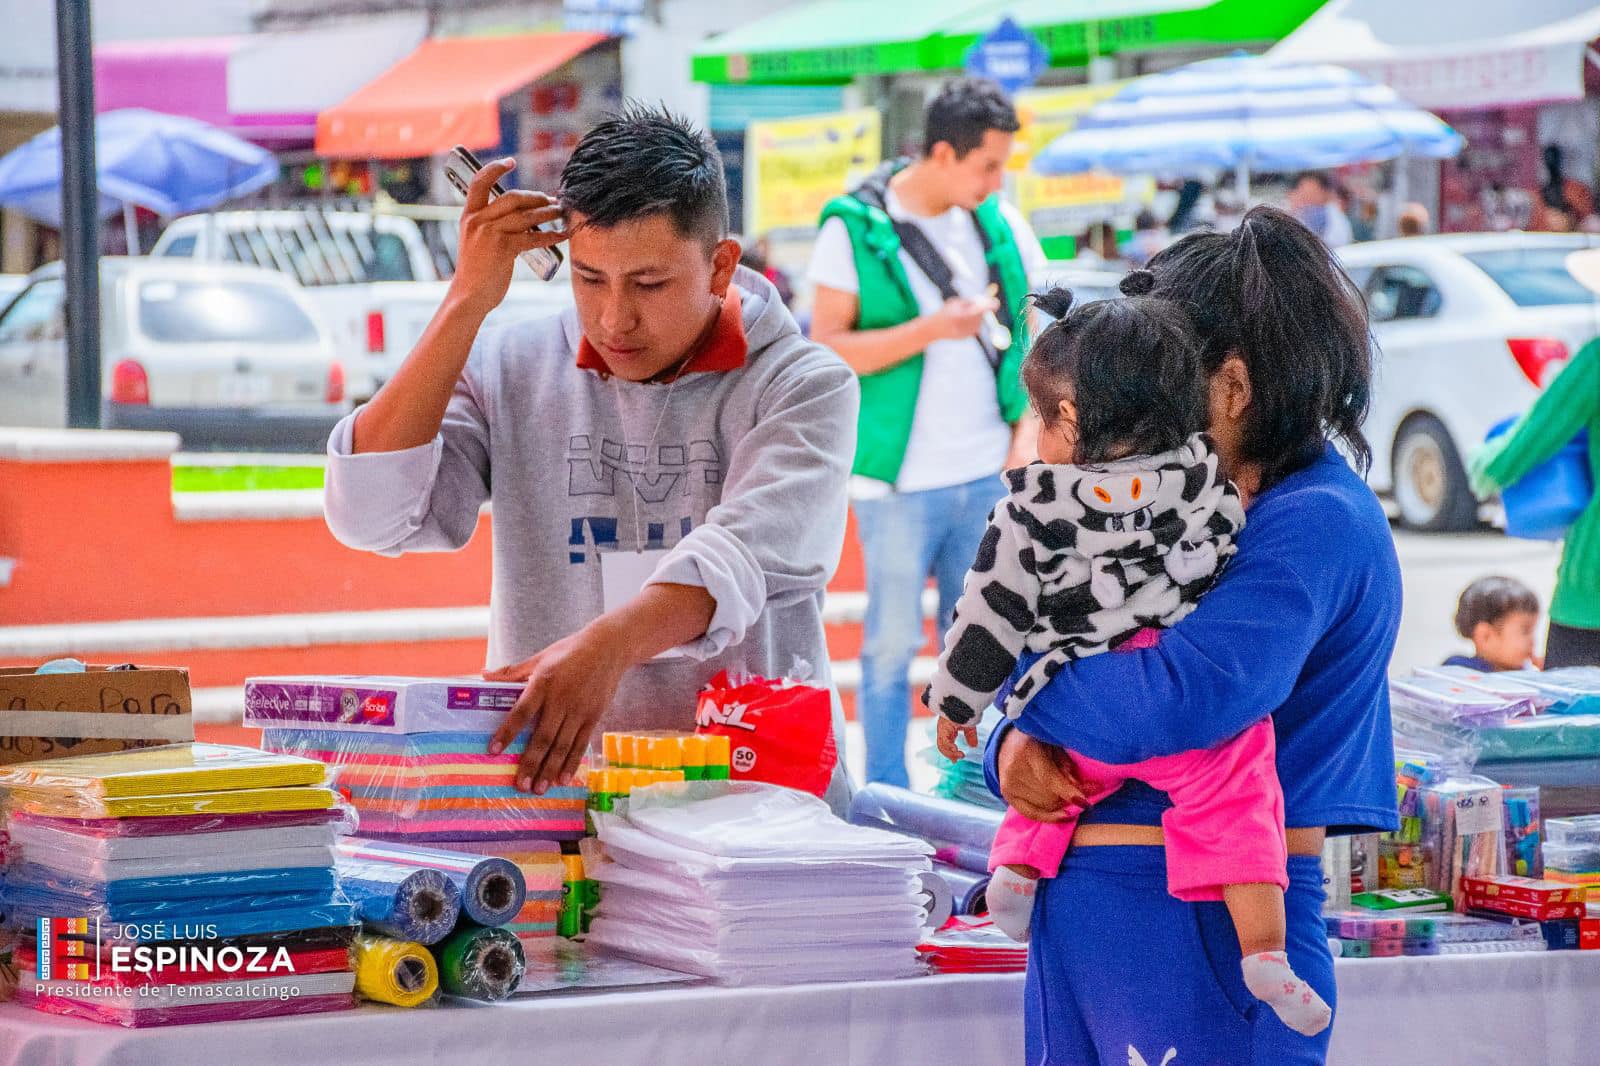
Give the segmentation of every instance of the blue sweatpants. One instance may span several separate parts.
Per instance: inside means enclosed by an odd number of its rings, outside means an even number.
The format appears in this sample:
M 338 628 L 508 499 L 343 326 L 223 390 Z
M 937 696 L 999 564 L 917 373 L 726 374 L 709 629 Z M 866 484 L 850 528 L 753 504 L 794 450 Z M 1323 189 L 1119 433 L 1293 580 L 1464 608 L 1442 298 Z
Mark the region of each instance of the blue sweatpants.
M 1238 941 L 1223 903 L 1182 903 L 1167 894 L 1164 850 L 1153 846 L 1071 848 L 1058 877 L 1040 880 L 1033 918 L 1026 988 L 1026 1052 L 1028 1066 L 1322 1066 L 1332 1027 L 1311 1039 L 1292 1032 L 1246 990 L 1242 979 Z M 1290 856 L 1286 908 L 1290 965 L 1334 1007 L 1334 972 L 1321 914 L 1324 897 L 1320 862 L 1316 857 Z

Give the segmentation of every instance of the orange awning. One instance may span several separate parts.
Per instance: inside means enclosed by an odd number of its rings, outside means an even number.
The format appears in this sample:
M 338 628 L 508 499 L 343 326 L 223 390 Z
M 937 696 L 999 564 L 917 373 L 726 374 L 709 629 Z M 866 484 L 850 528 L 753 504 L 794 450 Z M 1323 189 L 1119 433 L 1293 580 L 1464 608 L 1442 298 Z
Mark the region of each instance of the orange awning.
M 315 148 L 323 156 L 350 158 L 402 158 L 441 154 L 459 143 L 471 149 L 490 148 L 502 143 L 498 104 L 503 97 L 540 78 L 607 38 L 595 33 L 567 32 L 500 37 L 431 39 L 346 100 L 318 116 Z

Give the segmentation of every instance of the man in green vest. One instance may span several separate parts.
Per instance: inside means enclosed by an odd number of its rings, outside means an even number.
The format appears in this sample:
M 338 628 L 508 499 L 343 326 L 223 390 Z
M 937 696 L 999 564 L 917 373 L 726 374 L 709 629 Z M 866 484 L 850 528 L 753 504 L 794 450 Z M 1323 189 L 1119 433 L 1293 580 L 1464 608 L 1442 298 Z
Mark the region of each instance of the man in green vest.
M 1009 99 L 991 82 L 963 78 L 946 85 L 928 105 L 921 158 L 888 163 L 850 193 L 827 204 L 809 272 L 815 291 L 812 338 L 837 352 L 860 376 L 861 398 L 852 498 L 866 563 L 868 600 L 857 709 L 866 737 L 867 781 L 907 785 L 904 751 L 912 699 L 908 673 L 926 641 L 922 597 L 930 575 L 938 583 L 941 636 L 979 546 L 989 510 L 1004 492 L 998 473 L 1033 459 L 1035 430 L 1018 372 L 1027 347 L 1028 276 L 1044 267 L 1044 253 L 1022 215 L 997 197 L 1019 123 Z

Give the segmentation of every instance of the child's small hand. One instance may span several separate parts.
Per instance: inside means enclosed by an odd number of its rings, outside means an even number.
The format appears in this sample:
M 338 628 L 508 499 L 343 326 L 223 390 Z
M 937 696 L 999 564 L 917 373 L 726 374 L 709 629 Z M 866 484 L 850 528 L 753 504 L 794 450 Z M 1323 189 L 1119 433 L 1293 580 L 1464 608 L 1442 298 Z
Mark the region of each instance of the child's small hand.
M 948 759 L 959 763 L 966 755 L 955 742 L 958 735 L 965 739 L 969 749 L 978 747 L 977 727 L 971 724 L 962 727 L 942 717 L 938 719 L 936 736 L 938 750 Z

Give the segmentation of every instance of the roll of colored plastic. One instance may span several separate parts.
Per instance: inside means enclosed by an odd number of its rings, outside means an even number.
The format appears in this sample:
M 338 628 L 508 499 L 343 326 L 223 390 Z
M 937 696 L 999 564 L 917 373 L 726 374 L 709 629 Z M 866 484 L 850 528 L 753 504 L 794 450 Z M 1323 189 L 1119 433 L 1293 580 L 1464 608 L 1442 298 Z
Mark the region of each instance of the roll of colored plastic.
M 521 982 L 525 967 L 525 957 L 521 943 L 517 936 L 503 929 L 462 927 L 434 949 L 439 967 L 441 988 L 448 994 L 473 999 L 495 1001 L 509 997 Z
M 337 843 L 338 852 L 344 856 L 442 871 L 455 885 L 460 896 L 462 916 L 483 926 L 499 926 L 510 922 L 520 911 L 527 895 L 525 879 L 516 864 L 504 858 L 457 852 L 452 850 L 346 837 Z
M 979 874 L 944 863 L 934 862 L 933 871 L 945 880 L 952 890 L 955 914 L 972 915 L 987 913 L 986 889 L 991 878 L 986 874 Z
M 882 784 L 871 784 L 858 791 L 851 799 L 848 821 L 854 824 L 883 828 L 924 839 L 938 848 L 953 846 L 987 854 L 1003 816 L 1002 812 Z
M 439 987 L 439 970 L 434 958 L 423 944 L 363 933 L 352 946 L 352 962 L 356 977 L 356 992 L 364 999 L 408 1008 L 417 1006 L 431 999 Z
M 388 862 L 338 855 L 336 861 L 341 889 L 355 906 L 363 922 L 370 930 L 402 940 L 415 941 L 426 946 L 438 943 L 454 930 L 461 908 L 461 898 L 456 886 L 444 872 L 433 869 L 420 869 Z

